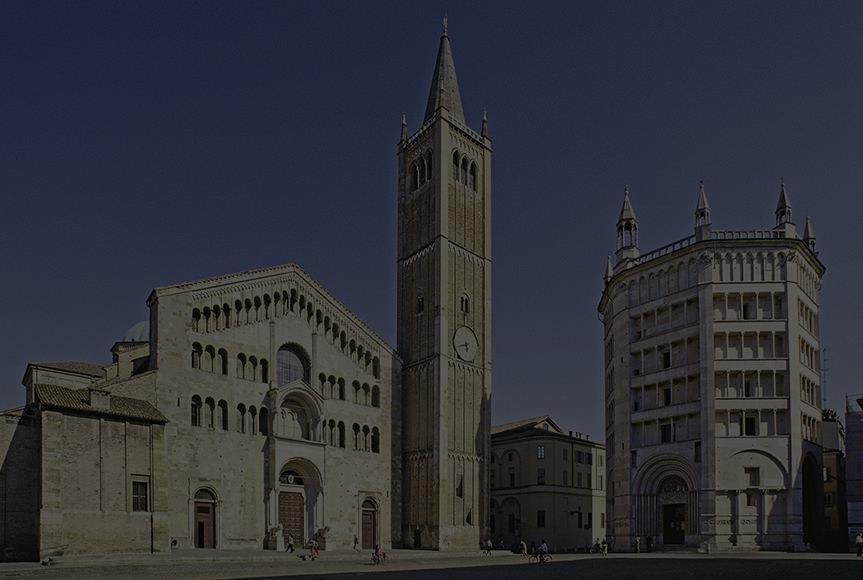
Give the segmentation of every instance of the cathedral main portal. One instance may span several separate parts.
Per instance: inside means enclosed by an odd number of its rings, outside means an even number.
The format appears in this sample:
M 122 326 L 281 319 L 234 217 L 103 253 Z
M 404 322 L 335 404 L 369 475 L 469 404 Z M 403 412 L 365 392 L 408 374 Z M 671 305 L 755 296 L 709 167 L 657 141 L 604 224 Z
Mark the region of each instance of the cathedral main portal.
M 288 541 L 288 534 L 292 535 L 294 540 L 295 546 L 301 546 L 305 544 L 304 531 L 304 512 L 305 508 L 303 494 L 296 492 L 279 492 L 279 523 L 282 525 L 286 546 Z

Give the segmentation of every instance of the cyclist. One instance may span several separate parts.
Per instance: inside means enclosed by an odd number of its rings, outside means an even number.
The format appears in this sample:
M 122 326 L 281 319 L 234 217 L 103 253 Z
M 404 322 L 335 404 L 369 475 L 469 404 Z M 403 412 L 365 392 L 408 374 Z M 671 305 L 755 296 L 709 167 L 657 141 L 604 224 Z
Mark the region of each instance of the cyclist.
M 539 548 L 539 563 L 544 563 L 549 552 L 549 548 L 547 543 L 545 539 L 543 539 Z

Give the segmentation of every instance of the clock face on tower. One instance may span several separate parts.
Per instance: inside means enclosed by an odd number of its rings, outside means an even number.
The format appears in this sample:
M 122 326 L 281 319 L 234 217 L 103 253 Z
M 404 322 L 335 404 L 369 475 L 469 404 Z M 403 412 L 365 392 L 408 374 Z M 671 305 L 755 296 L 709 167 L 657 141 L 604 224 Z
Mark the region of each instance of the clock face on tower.
M 478 344 L 477 339 L 473 331 L 466 326 L 461 326 L 454 332 L 453 343 L 458 357 L 467 362 L 472 362 L 476 356 L 478 349 Z

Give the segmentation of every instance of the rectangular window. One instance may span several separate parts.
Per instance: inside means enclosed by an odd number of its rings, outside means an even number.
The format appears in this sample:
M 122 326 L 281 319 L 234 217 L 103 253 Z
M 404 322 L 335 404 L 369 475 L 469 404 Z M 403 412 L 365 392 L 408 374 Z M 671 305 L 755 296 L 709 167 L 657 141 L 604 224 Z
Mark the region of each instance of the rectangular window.
M 568 471 L 564 470 L 563 473 L 563 484 L 564 486 L 568 485 Z
M 509 473 L 509 487 L 514 489 L 515 485 L 515 474 L 512 470 Z
M 663 394 L 664 406 L 668 406 L 672 404 L 672 392 L 670 388 L 665 388 L 667 389 L 663 389 Z
M 578 473 L 577 474 L 577 487 L 582 487 L 582 473 L 580 472 Z
M 538 468 L 537 471 L 537 484 L 540 485 L 544 485 L 545 483 L 545 469 L 543 468 Z
M 601 514 L 601 528 L 605 528 L 606 526 L 605 518 L 605 514 L 603 511 Z
M 757 507 L 757 498 L 755 492 L 748 491 L 746 494 L 746 507 Z
M 563 447 L 562 454 L 563 461 L 568 461 L 568 449 Z
M 537 458 L 540 459 L 544 459 L 545 455 L 545 449 L 544 445 L 541 445 L 537 446 Z
M 582 512 L 580 511 L 578 512 L 577 513 L 577 527 L 582 529 L 583 525 Z
M 744 423 L 746 436 L 758 436 L 757 421 L 757 417 L 749 417 L 747 416 Z
M 587 524 L 586 529 L 588 529 L 592 527 L 592 512 L 588 512 L 587 515 Z
M 538 510 L 537 513 L 537 528 L 545 528 L 545 515 L 546 515 L 544 510 Z
M 672 428 L 671 424 L 665 424 L 660 426 L 660 439 L 661 443 L 672 443 Z
M 579 463 L 583 463 L 584 461 L 583 456 L 583 452 L 581 451 L 576 451 L 576 462 Z
M 671 353 L 668 351 L 662 353 L 663 359 L 663 368 L 666 369 L 670 367 L 671 365 Z
M 749 487 L 758 487 L 760 484 L 760 472 L 759 468 L 755 467 L 748 467 L 744 468 L 744 472 L 747 483 Z
M 147 482 L 139 481 L 132 481 L 132 511 L 142 511 L 144 512 L 149 511 L 148 484 Z
M 699 442 L 695 442 L 694 445 L 694 459 L 695 463 L 700 463 L 701 461 L 701 443 Z
M 632 452 L 631 450 L 631 468 L 633 468 L 637 467 L 637 451 L 633 450 Z
M 585 455 L 586 462 L 588 465 L 592 465 L 593 461 L 593 459 L 592 452 L 586 452 Z
M 602 475 L 598 475 L 598 489 L 601 490 L 603 489 L 603 477 Z

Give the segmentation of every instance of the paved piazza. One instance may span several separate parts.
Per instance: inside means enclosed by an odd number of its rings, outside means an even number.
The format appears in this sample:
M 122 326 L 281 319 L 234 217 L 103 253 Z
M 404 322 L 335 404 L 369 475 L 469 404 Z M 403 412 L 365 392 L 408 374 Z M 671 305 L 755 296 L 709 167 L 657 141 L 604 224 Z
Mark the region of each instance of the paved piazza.
M 493 579 L 644 578 L 662 579 L 696 577 L 700 580 L 754 578 L 853 578 L 863 572 L 863 559 L 850 554 L 799 554 L 759 553 L 708 555 L 689 553 L 663 554 L 630 554 L 610 555 L 605 558 L 589 555 L 555 555 L 553 563 L 543 565 L 527 564 L 524 558 L 506 553 L 496 553 L 489 558 L 476 553 L 447 554 L 400 550 L 392 553 L 386 566 L 372 567 L 363 554 L 344 553 L 326 554 L 318 562 L 304 561 L 291 555 L 242 552 L 205 558 L 181 551 L 168 556 L 89 559 L 63 559 L 48 567 L 33 563 L 0 564 L 0 577 L 35 578 L 89 578 L 112 579 L 165 578 L 176 580 L 186 578 L 323 578 L 349 579 L 382 578 L 387 580 L 448 578 L 470 580 Z

